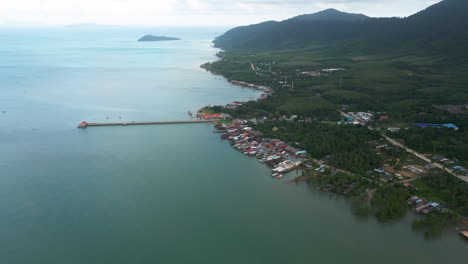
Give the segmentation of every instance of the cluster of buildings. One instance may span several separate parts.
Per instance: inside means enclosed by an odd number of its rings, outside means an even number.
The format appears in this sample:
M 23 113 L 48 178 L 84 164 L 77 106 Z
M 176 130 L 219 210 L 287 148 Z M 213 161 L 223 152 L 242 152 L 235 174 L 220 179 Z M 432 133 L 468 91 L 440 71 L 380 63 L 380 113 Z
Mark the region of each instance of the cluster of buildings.
M 468 108 L 468 103 L 460 105 L 433 105 L 434 108 L 447 111 L 452 114 L 463 114 Z
M 454 171 L 458 174 L 463 175 L 468 175 L 468 169 L 465 168 L 461 166 L 454 166 L 452 167 L 453 171 Z
M 355 112 L 350 112 L 347 114 L 361 122 L 366 123 L 372 120 L 373 118 L 373 113 L 369 112 L 361 112 L 353 113 Z
M 197 116 L 200 120 L 211 120 L 228 119 L 232 117 L 228 114 L 223 113 L 221 114 L 212 114 L 198 113 Z
M 313 77 L 318 77 L 323 75 L 324 74 L 320 71 L 303 71 L 305 72 L 301 72 L 301 74 Z
M 382 182 L 390 182 L 396 180 L 403 181 L 404 179 L 413 178 L 426 172 L 424 167 L 416 165 L 406 165 L 402 167 L 402 170 L 396 171 L 394 167 L 389 164 L 384 164 L 382 168 L 377 168 L 366 172 L 371 175 L 378 176 Z M 411 187 L 410 185 L 406 187 Z
M 271 96 L 274 92 L 272 88 L 265 86 L 252 84 L 244 82 L 233 80 L 229 82 L 234 85 L 250 88 L 263 91 L 263 92 L 257 100 L 263 100 Z M 247 102 L 242 102 L 234 101 L 231 103 L 226 105 L 225 107 L 230 109 L 234 109 L 246 103 Z M 251 100 L 252 102 L 256 100 Z
M 447 212 L 448 210 L 449 209 L 445 208 L 438 203 L 430 201 L 420 198 L 416 196 L 412 196 L 412 197 L 408 199 L 408 204 L 412 205 L 415 212 L 422 214 L 427 214 L 434 211 L 435 210 L 443 212 Z
M 344 71 L 346 69 L 342 68 L 326 68 L 328 69 L 323 69 L 320 71 L 327 73 L 331 73 L 340 71 Z
M 456 162 L 443 156 L 437 155 L 435 156 L 433 156 L 432 159 L 433 160 L 436 162 L 447 165 L 455 163 Z
M 256 72 L 256 74 L 261 76 L 262 74 L 260 72 L 262 69 L 258 66 L 266 67 L 268 68 L 268 72 L 272 73 L 272 65 L 274 65 L 277 63 L 274 61 L 272 62 L 260 62 L 256 64 L 252 62 L 251 65 L 252 70 Z
M 392 173 L 388 172 L 383 168 L 377 168 L 379 169 L 374 169 L 373 172 L 368 172 L 370 173 L 374 173 L 374 172 L 378 174 L 380 178 L 381 181 L 385 182 L 389 182 L 393 180 L 394 179 L 394 175 Z
M 268 138 L 261 137 L 261 132 L 254 130 L 246 124 L 250 121 L 244 120 L 235 120 L 230 124 L 222 124 L 216 126 L 217 131 L 223 131 L 224 133 L 221 138 L 229 141 L 232 146 L 246 155 L 254 156 L 259 159 L 260 162 L 265 163 L 273 167 L 273 177 L 283 178 L 283 174 L 298 168 L 301 164 L 307 160 L 307 155 L 306 151 L 298 149 L 278 139 Z
M 454 129 L 455 131 L 459 129 L 460 128 L 455 125 L 450 123 L 448 124 L 434 124 L 418 123 L 413 124 L 417 127 L 426 128 L 428 127 L 433 128 L 439 128 L 446 127 L 444 128 Z
M 273 89 L 270 88 L 270 87 L 259 85 L 249 83 L 240 81 L 231 80 L 230 83 L 234 85 L 251 88 L 254 89 L 260 90 L 267 94 L 269 94 L 273 93 Z
M 375 149 L 375 153 L 378 155 L 382 155 L 383 154 L 387 151 L 393 148 L 394 147 L 390 145 L 385 142 L 384 142 L 377 140 L 372 140 L 367 142 L 368 144 L 373 145 L 374 149 Z
M 345 123 L 358 125 L 359 124 L 364 125 L 373 119 L 374 116 L 373 113 L 369 112 L 360 112 L 354 113 L 356 112 L 350 112 L 346 113 L 342 112 L 342 116 L 346 119 L 344 121 Z M 339 124 L 342 124 L 343 122 L 342 120 Z
M 403 166 L 403 170 L 404 169 L 415 174 L 420 174 L 425 173 L 424 169 L 420 168 L 416 167 L 418 166 L 412 165 L 405 165 L 407 166 Z
M 384 165 L 386 167 L 382 168 L 375 169 L 372 171 L 367 172 L 370 174 L 377 174 L 382 182 L 389 182 L 393 181 L 397 179 L 397 180 L 401 181 L 405 179 L 403 175 L 404 173 L 405 177 L 411 177 L 403 171 L 402 171 L 398 173 L 395 171 L 393 167 L 391 167 Z M 413 187 L 410 185 L 404 185 L 408 187 Z M 409 171 L 407 168 L 404 169 Z M 405 166 L 408 167 L 412 167 L 410 166 Z
M 342 68 L 329 68 L 320 70 L 312 71 L 305 71 L 301 72 L 301 74 L 309 76 L 316 77 L 340 71 L 344 71 L 346 69 Z
M 392 133 L 396 133 L 400 132 L 401 128 L 397 127 L 389 127 L 391 128 L 387 128 L 387 132 L 388 131 Z

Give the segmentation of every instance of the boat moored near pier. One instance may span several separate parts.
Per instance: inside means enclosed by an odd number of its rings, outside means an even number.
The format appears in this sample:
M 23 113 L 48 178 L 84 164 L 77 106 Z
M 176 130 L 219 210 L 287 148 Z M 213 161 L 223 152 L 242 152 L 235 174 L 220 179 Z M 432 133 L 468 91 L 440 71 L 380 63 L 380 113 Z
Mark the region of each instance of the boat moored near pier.
M 79 128 L 83 128 L 87 127 L 88 123 L 85 121 L 84 121 L 80 123 L 78 127 Z
M 468 230 L 464 230 L 466 231 L 460 231 L 460 235 L 466 239 L 468 239 Z

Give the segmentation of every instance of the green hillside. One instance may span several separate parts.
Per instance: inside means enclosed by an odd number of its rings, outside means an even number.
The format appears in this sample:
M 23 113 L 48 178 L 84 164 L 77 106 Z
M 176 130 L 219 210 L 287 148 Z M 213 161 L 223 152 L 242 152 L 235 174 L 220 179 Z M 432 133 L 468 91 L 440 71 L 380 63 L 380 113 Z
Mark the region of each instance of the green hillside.
M 250 102 L 231 112 L 239 117 L 297 115 L 324 121 L 337 121 L 340 117 L 336 110 L 347 104 L 347 111 L 369 111 L 390 117 L 389 121 L 375 123 L 385 129 L 389 127 L 401 127 L 412 128 L 412 123 L 454 123 L 461 129 L 452 133 L 440 131 L 426 135 L 427 140 L 411 145 L 421 151 L 436 150 L 440 154 L 461 160 L 463 165 L 468 166 L 468 161 L 465 153 L 468 148 L 468 110 L 457 113 L 439 109 L 434 105 L 456 105 L 460 107 L 468 103 L 468 18 L 464 13 L 468 8 L 468 0 L 445 0 L 407 18 L 371 18 L 334 11 L 330 11 L 309 15 L 307 20 L 302 16 L 279 22 L 271 21 L 256 25 L 232 29 L 216 39 L 214 44 L 226 50 L 220 53 L 221 60 L 203 65 L 206 69 L 234 80 L 244 81 L 272 87 L 276 92 L 266 100 Z M 410 129 L 403 139 L 418 138 L 418 129 Z M 342 68 L 343 70 L 326 74 L 321 70 L 330 68 Z M 323 14 L 334 14 L 327 17 Z M 252 71 L 252 63 L 256 69 Z
M 303 49 L 319 45 L 324 46 L 329 50 L 341 54 L 372 54 L 391 51 L 408 54 L 440 54 L 455 57 L 462 54 L 466 57 L 467 53 L 465 48 L 468 44 L 468 20 L 465 13 L 468 8 L 468 1 L 462 0 L 445 0 L 407 18 L 369 18 L 363 15 L 343 13 L 336 10 L 327 10 L 314 14 L 300 16 L 279 22 L 272 21 L 244 27 L 234 28 L 214 40 L 215 45 L 226 50 L 252 50 Z

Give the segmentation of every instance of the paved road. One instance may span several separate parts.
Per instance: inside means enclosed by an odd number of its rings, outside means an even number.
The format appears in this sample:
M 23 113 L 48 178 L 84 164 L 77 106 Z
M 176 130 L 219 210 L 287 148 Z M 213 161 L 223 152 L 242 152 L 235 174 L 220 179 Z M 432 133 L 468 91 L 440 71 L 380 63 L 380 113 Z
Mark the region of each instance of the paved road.
M 466 182 L 468 182 L 468 177 L 466 176 L 461 176 L 454 173 L 453 171 L 439 163 L 435 162 L 433 162 L 428 158 L 417 152 L 411 149 L 391 138 L 383 134 L 381 134 L 385 139 L 394 145 L 404 149 L 406 151 L 427 162 L 434 165 L 440 169 L 441 169 L 462 180 Z M 351 116 L 347 114 L 342 111 L 338 110 L 344 117 L 349 117 Z M 357 120 L 361 125 L 366 126 L 364 123 L 362 123 L 358 118 Z M 369 125 L 368 129 L 373 130 Z
M 437 167 L 466 182 L 468 182 L 468 177 L 464 176 L 456 175 L 458 174 L 453 173 L 453 171 L 439 163 L 435 162 L 433 162 L 428 158 L 417 152 L 411 149 L 391 138 L 383 134 L 381 135 L 388 141 L 394 145 L 404 149 L 408 152 L 425 161 L 436 166 Z

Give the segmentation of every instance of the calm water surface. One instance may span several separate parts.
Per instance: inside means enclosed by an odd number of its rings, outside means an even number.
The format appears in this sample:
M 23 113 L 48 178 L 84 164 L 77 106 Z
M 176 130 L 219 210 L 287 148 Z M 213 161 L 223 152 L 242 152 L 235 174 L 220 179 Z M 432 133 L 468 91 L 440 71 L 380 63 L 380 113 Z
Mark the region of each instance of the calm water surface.
M 212 133 L 212 126 L 206 124 L 76 129 L 76 125 L 83 120 L 95 122 L 176 120 L 188 119 L 186 112 L 208 104 L 222 104 L 258 96 L 258 92 L 229 85 L 224 79 L 207 74 L 199 65 L 214 58 L 215 51 L 209 41 L 223 30 L 142 29 L 80 30 L 76 29 L 20 30 L 0 29 L 0 263 L 96 264 L 109 263 L 399 263 L 462 263 L 467 257 L 467 244 L 451 232 L 436 240 L 424 240 L 422 233 L 411 232 L 410 217 L 394 224 L 382 225 L 371 219 L 366 220 L 355 218 L 345 200 L 311 190 L 304 184 L 295 185 L 272 179 L 269 169 L 255 160 L 238 153 Z M 178 42 L 139 43 L 134 40 L 147 33 L 176 36 L 185 39 Z

